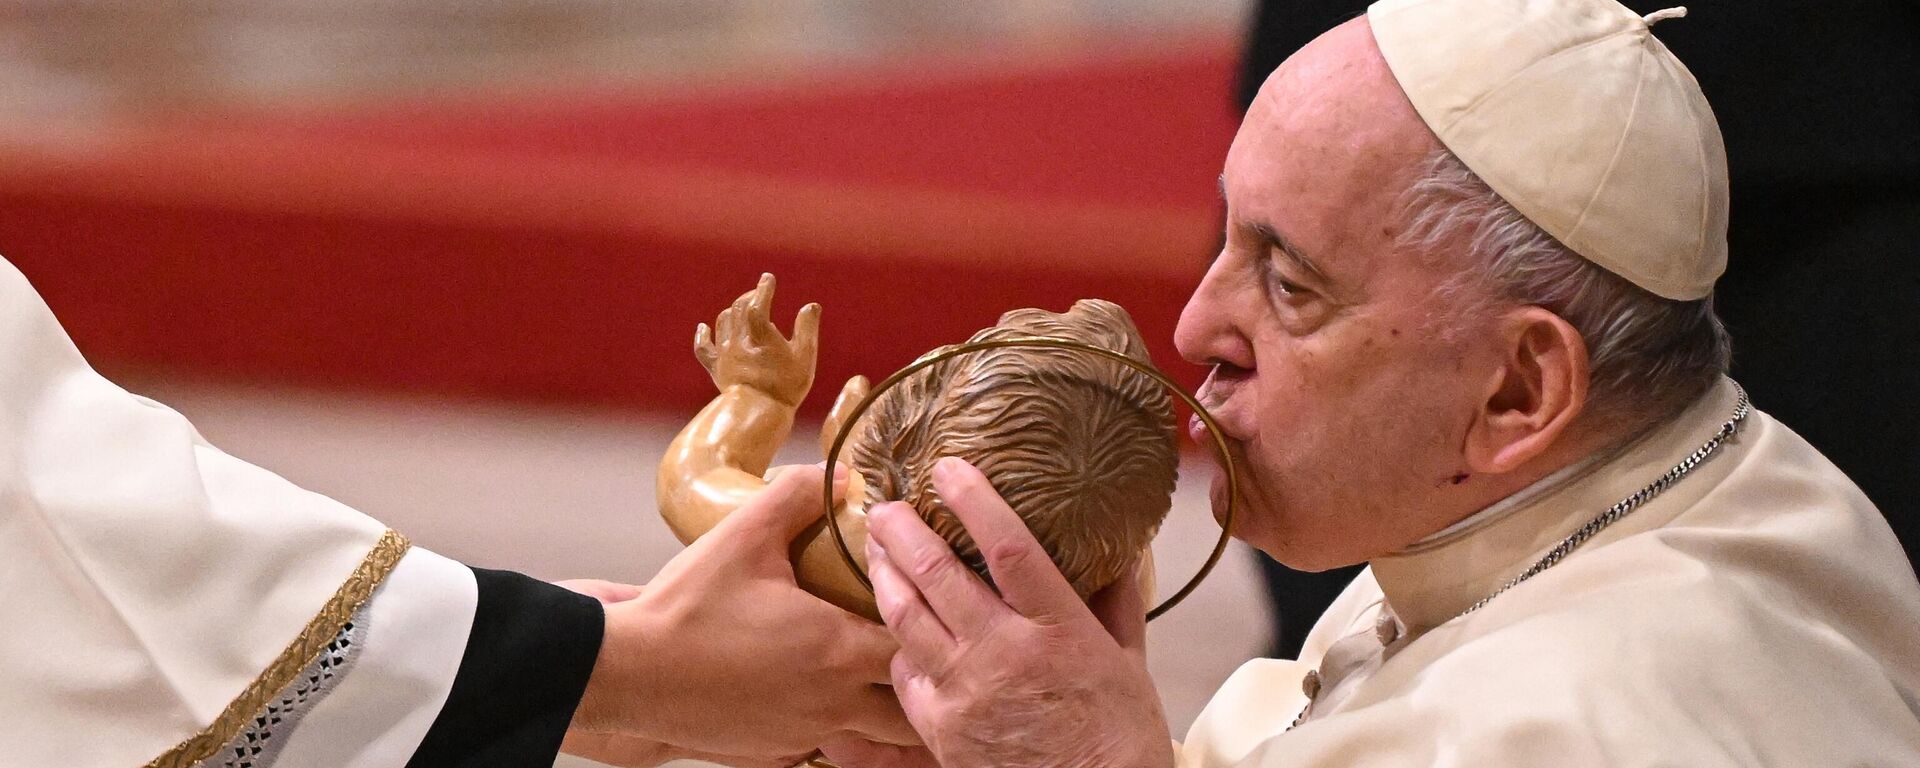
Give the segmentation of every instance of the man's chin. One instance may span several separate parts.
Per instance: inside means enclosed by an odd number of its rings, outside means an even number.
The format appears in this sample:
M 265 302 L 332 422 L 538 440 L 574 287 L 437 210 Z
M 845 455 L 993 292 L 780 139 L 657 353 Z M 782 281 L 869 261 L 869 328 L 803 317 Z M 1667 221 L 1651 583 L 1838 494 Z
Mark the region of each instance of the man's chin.
M 1251 466 L 1238 442 L 1229 438 L 1229 452 L 1240 473 L 1239 479 L 1242 490 L 1233 533 L 1236 538 L 1243 538 L 1242 533 L 1248 529 L 1247 523 L 1252 514 L 1251 509 L 1256 503 L 1255 494 L 1246 492 L 1250 479 L 1247 475 Z M 1210 479 L 1209 494 L 1212 515 L 1217 523 L 1224 524 L 1229 504 L 1230 495 L 1225 468 L 1220 465 L 1218 457 L 1210 451 L 1209 455 L 1215 465 L 1215 471 Z
M 1315 542 L 1288 529 L 1285 523 L 1291 511 L 1260 507 L 1243 494 L 1234 525 L 1233 537 L 1241 540 L 1291 569 L 1306 572 L 1322 572 L 1365 561 L 1324 541 Z M 1226 509 L 1224 488 L 1217 482 L 1214 488 L 1213 511 L 1216 521 L 1223 521 Z
M 1365 560 L 1329 552 L 1327 547 L 1306 546 L 1302 542 L 1281 537 L 1273 537 L 1278 541 L 1254 541 L 1249 538 L 1248 542 L 1276 561 L 1293 570 L 1311 573 L 1318 573 L 1364 562 Z
M 1255 500 L 1243 492 L 1240 496 L 1230 535 L 1258 548 L 1264 548 L 1259 539 L 1268 538 L 1270 527 L 1256 523 L 1269 511 L 1259 509 Z M 1228 485 L 1223 476 L 1216 476 L 1212 481 L 1209 489 L 1210 511 L 1215 523 L 1225 527 L 1230 497 Z
M 1211 481 L 1209 489 L 1210 513 L 1217 524 L 1225 525 L 1227 512 L 1230 506 L 1229 487 L 1223 474 L 1214 477 Z M 1242 494 L 1236 515 L 1233 536 L 1239 538 L 1248 527 L 1249 504 L 1246 496 Z
M 1225 478 L 1217 475 L 1210 480 L 1209 491 L 1210 513 L 1217 523 L 1224 522 L 1227 507 L 1227 498 Z

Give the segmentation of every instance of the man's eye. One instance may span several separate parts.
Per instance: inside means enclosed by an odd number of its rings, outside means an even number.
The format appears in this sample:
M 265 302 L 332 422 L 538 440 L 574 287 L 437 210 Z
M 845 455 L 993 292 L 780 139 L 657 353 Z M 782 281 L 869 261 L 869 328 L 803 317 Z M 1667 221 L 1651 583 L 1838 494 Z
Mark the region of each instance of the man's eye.
M 1309 289 L 1299 284 L 1289 280 L 1275 272 L 1270 271 L 1267 280 L 1271 293 L 1277 298 L 1284 299 L 1291 299 L 1301 297 L 1309 293 Z

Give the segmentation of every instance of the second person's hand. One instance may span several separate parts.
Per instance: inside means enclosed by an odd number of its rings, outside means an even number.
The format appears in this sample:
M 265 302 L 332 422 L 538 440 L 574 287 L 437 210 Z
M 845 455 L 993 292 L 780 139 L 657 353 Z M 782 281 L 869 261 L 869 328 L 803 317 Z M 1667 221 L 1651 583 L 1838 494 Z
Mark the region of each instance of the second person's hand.
M 820 518 L 821 469 L 797 466 L 780 473 L 766 489 L 677 556 L 632 599 L 607 604 L 605 639 L 569 736 L 571 743 L 657 743 L 695 752 L 768 759 L 808 753 L 823 744 L 853 738 L 909 744 L 918 742 L 888 684 L 888 664 L 897 647 L 887 631 L 799 589 L 788 559 L 792 539 Z

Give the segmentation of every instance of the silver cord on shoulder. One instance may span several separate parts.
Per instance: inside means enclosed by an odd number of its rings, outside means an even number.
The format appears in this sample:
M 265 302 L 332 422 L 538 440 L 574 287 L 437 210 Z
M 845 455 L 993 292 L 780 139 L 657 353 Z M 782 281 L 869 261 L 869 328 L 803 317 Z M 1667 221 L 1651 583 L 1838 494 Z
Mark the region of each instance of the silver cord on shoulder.
M 1750 401 L 1744 388 L 1736 382 L 1737 403 L 1732 415 L 1711 438 L 1673 467 L 1644 487 L 1616 503 L 1565 538 L 1531 566 L 1452 618 L 1456 619 L 1479 610 L 1500 595 L 1559 563 L 1574 550 L 1611 525 L 1665 491 L 1706 461 L 1737 433 L 1750 412 Z
M 1735 382 L 1737 401 L 1733 414 L 1706 442 L 1652 482 L 1619 501 L 1569 535 L 1524 571 L 1512 578 L 1472 605 L 1450 618 L 1449 622 L 1475 612 L 1502 594 L 1558 564 L 1576 549 L 1613 524 L 1671 487 L 1717 453 L 1740 429 L 1751 412 L 1750 398 L 1744 388 Z M 1311 698 L 1286 730 L 1291 730 L 1304 722 L 1312 706 Z

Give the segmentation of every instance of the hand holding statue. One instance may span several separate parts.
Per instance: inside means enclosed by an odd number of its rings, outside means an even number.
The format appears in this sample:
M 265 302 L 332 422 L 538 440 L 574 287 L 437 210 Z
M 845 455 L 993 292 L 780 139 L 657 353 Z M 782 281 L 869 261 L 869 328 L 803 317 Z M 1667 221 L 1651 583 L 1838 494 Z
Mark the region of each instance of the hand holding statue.
M 829 746 L 827 754 L 846 768 L 865 765 L 973 767 L 1024 765 L 1166 768 L 1174 763 L 1166 719 L 1144 663 L 1145 607 L 1136 578 L 1122 578 L 1084 604 L 1027 528 L 976 468 L 951 457 L 935 465 L 934 484 L 982 550 L 999 594 L 974 574 L 909 506 L 896 503 L 878 505 L 870 514 L 867 554 L 880 612 L 902 647 L 891 663 L 891 677 L 909 720 L 925 740 L 927 753 L 866 744 Z
M 783 471 L 767 487 L 671 561 L 643 588 L 588 583 L 572 586 L 607 601 L 605 639 L 587 691 L 575 715 L 566 748 L 582 756 L 623 765 L 649 765 L 675 756 L 696 755 L 736 764 L 794 763 L 822 744 L 852 738 L 911 744 L 918 742 L 888 687 L 888 661 L 897 647 L 885 629 L 839 609 L 800 589 L 787 555 L 792 539 L 819 518 L 820 468 L 802 466 Z

